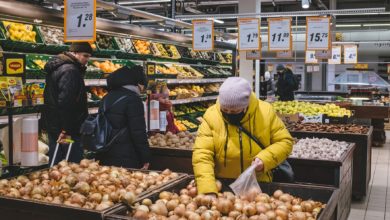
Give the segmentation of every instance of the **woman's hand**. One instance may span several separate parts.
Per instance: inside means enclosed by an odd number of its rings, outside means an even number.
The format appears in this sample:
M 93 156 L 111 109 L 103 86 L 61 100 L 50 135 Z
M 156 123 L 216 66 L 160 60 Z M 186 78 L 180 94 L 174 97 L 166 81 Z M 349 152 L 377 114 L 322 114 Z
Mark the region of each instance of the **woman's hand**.
M 262 172 L 264 169 L 264 164 L 262 160 L 256 157 L 252 162 L 252 165 L 256 165 L 256 169 L 255 167 L 256 172 Z

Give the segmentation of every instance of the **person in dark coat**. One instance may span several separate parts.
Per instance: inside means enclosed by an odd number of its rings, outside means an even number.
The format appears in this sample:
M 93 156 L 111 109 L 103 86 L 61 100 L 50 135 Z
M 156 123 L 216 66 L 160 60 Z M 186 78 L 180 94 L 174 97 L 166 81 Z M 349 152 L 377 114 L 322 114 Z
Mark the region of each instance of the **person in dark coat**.
M 147 137 L 144 110 L 144 106 L 140 94 L 147 84 L 143 67 L 134 65 L 131 69 L 125 66 L 110 74 L 107 79 L 108 93 L 102 101 L 99 110 L 100 112 L 104 103 L 108 110 L 105 114 L 113 129 L 113 134 L 116 134 L 124 128 L 128 130 L 117 136 L 108 150 L 97 155 L 96 159 L 98 159 L 102 165 L 108 165 L 132 168 L 148 169 L 150 160 L 150 156 L 149 145 Z M 126 97 L 116 103 L 114 107 L 110 108 L 120 97 Z
M 86 66 L 92 53 L 92 49 L 89 43 L 84 42 L 74 43 L 70 46 L 70 50 L 53 58 L 47 62 L 44 69 L 47 74 L 45 79 L 46 84 L 44 94 L 45 106 L 42 112 L 42 121 L 43 129 L 48 132 L 49 142 L 49 154 L 50 162 L 52 161 L 54 152 L 57 142 L 64 143 L 66 139 L 72 139 L 74 143 L 70 154 L 69 161 L 78 163 L 83 157 L 83 150 L 80 144 L 80 127 L 88 115 L 87 96 L 84 80 L 84 75 L 86 70 Z M 67 146 L 61 145 L 58 151 L 55 164 L 66 158 Z
M 294 97 L 295 85 L 293 72 L 288 68 L 287 68 L 282 65 L 278 65 L 277 67 L 278 79 L 276 85 L 277 90 L 276 91 L 276 95 L 279 96 L 279 100 L 282 101 L 290 101 L 294 100 Z

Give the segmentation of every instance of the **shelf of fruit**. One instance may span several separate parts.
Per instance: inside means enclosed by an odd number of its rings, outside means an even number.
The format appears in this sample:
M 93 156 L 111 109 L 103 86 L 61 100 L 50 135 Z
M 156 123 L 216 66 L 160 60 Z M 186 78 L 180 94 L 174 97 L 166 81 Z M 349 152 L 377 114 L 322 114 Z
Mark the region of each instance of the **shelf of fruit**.
M 216 95 L 214 96 L 209 96 L 203 97 L 191 98 L 185 99 L 173 100 L 171 101 L 173 105 L 185 104 L 190 103 L 199 102 L 215 100 L 219 97 Z
M 191 132 L 196 131 L 196 130 L 198 127 L 198 125 L 187 119 L 183 118 L 177 118 L 179 119 L 175 119 L 174 122 L 177 127 L 181 132 L 185 131 L 189 131 Z
M 298 113 L 302 114 L 306 116 L 314 116 L 322 114 L 325 114 L 332 117 L 341 117 L 345 116 L 349 117 L 353 114 L 352 113 L 351 111 L 344 108 L 342 108 L 334 104 L 319 104 L 307 102 L 293 101 L 281 102 L 283 101 L 277 101 L 272 103 L 272 105 L 276 111 L 282 114 L 294 114 Z
M 195 117 L 202 116 L 204 113 L 208 108 L 209 107 L 215 103 L 212 102 L 205 102 L 201 103 L 194 103 L 190 105 L 178 105 L 174 107 L 174 114 L 176 117 L 180 116 L 184 116 L 189 115 L 187 116 Z

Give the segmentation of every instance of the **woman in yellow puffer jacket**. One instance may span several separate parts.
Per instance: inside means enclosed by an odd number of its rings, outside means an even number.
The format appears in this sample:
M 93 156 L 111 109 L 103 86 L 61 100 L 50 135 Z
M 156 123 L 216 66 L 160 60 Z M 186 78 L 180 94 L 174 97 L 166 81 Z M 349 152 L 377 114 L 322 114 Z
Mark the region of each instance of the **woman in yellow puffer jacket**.
M 262 182 L 272 182 L 272 170 L 285 160 L 292 151 L 293 139 L 283 123 L 275 113 L 271 105 L 256 98 L 249 84 L 245 79 L 237 77 L 231 77 L 226 80 L 220 88 L 218 100 L 216 104 L 208 109 L 203 118 L 204 119 L 198 130 L 198 135 L 193 150 L 192 162 L 199 194 L 217 193 L 217 187 L 215 183 L 215 178 L 236 178 L 247 168 L 253 163 L 257 164 L 256 171 L 258 180 Z M 266 148 L 263 150 L 249 137 L 242 131 L 238 130 L 238 125 L 240 125 L 258 139 Z

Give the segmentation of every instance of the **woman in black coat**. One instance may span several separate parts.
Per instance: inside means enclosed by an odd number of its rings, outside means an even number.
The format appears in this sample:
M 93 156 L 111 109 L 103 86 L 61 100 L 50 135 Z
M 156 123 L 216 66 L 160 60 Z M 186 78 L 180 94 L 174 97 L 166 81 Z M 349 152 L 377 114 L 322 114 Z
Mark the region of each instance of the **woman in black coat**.
M 123 67 L 110 74 L 107 79 L 108 93 L 102 101 L 99 110 L 101 112 L 103 105 L 106 105 L 106 116 L 108 120 L 113 128 L 112 135 L 120 133 L 113 142 L 108 151 L 99 154 L 97 157 L 101 164 L 125 167 L 130 168 L 137 168 L 148 169 L 150 160 L 150 154 L 148 141 L 147 137 L 143 103 L 140 97 L 140 93 L 146 85 L 146 78 L 142 66 L 135 66 L 130 69 L 127 67 Z

